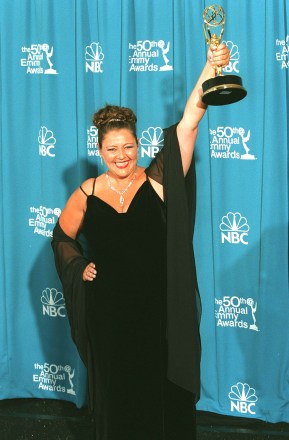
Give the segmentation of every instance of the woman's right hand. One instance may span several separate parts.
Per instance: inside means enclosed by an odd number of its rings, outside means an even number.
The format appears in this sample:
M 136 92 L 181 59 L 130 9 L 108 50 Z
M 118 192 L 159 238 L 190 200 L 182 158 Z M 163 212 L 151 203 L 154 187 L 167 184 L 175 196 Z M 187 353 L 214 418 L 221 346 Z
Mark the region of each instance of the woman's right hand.
M 228 48 L 225 44 L 215 45 L 211 44 L 208 51 L 207 58 L 207 59 L 211 66 L 215 69 L 218 67 L 224 68 L 225 66 L 229 64 L 230 60 L 230 52 Z
M 95 279 L 97 272 L 95 268 L 95 264 L 92 262 L 88 264 L 83 272 L 83 277 L 82 275 L 83 281 L 92 281 Z

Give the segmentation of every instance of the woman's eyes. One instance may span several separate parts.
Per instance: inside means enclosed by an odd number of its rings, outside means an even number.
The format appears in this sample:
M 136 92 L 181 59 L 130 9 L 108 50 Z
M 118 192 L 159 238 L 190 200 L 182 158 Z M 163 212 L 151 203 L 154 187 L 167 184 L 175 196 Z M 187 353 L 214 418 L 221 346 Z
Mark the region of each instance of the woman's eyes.
M 108 152 L 112 152 L 112 153 L 117 151 L 117 149 L 115 148 L 108 148 L 107 150 Z M 134 145 L 128 145 L 123 148 L 127 149 L 130 149 L 134 148 Z

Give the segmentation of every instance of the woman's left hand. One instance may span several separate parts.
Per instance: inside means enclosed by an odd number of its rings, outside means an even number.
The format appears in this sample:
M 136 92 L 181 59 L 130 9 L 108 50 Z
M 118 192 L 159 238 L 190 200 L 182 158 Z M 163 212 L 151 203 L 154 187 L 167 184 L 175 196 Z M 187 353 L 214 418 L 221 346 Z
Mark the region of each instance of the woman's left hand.
M 90 262 L 86 267 L 83 272 L 83 273 L 82 277 L 83 281 L 92 281 L 95 279 L 97 272 L 95 266 L 96 265 L 92 262 Z
M 228 48 L 225 44 L 221 44 L 217 46 L 215 45 L 210 45 L 210 48 L 209 48 L 207 57 L 208 61 L 213 68 L 221 67 L 225 67 L 229 63 L 230 59 L 230 53 Z

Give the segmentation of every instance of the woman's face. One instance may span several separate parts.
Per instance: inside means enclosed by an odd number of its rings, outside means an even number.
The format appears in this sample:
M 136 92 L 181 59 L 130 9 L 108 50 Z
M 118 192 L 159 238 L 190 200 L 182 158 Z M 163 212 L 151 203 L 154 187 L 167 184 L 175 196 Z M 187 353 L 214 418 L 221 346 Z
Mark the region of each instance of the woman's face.
M 131 131 L 127 129 L 117 129 L 108 131 L 105 135 L 102 142 L 102 148 L 100 149 L 100 153 L 107 167 L 109 172 L 113 177 L 124 178 L 129 176 L 135 172 L 137 164 L 137 152 L 138 146 L 135 138 Z

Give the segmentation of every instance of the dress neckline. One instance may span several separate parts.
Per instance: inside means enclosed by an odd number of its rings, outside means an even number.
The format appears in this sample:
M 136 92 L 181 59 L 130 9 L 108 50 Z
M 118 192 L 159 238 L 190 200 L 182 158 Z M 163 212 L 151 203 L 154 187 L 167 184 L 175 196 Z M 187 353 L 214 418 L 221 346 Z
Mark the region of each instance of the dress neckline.
M 138 195 L 142 189 L 148 181 L 149 180 L 145 180 L 140 186 L 137 190 L 129 205 L 128 206 L 127 210 L 125 212 L 121 212 L 117 211 L 114 207 L 99 197 L 97 195 L 93 194 L 88 195 L 88 197 L 92 197 L 98 200 L 108 207 L 113 212 L 118 215 L 124 215 L 128 214 L 132 206 L 133 206 Z

